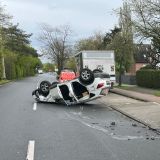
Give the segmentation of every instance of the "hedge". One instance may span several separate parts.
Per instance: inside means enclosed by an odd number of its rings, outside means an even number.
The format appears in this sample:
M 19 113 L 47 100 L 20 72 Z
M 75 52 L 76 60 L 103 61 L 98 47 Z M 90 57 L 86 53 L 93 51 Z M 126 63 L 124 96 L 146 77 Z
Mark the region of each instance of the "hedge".
M 160 70 L 146 69 L 148 70 L 142 69 L 144 70 L 140 70 L 136 72 L 136 81 L 138 86 L 150 88 L 160 88 Z
M 41 64 L 40 60 L 36 57 L 34 57 L 30 55 L 21 55 L 15 54 L 11 52 L 7 51 L 9 52 L 5 53 L 4 60 L 5 58 L 5 67 L 6 77 L 8 80 L 17 79 L 29 76 L 33 76 L 36 72 L 35 67 L 36 69 L 36 66 Z M 0 70 L 0 76 L 1 74 L 1 68 Z

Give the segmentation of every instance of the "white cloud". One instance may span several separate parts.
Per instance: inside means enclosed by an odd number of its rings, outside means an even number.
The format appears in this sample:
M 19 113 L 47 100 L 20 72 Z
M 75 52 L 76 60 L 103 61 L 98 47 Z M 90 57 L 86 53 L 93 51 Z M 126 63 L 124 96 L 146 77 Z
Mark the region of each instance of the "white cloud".
M 33 38 L 33 45 L 38 45 L 35 39 L 39 30 L 39 23 L 47 23 L 54 26 L 65 24 L 70 24 L 75 33 L 76 37 L 86 37 L 91 34 L 96 30 L 108 31 L 108 30 L 113 28 L 116 23 L 118 23 L 115 15 L 113 15 L 113 9 L 122 6 L 122 0 L 111 0 L 113 1 L 105 0 L 76 0 L 78 1 L 72 0 L 53 0 L 40 0 L 8 0 L 2 4 L 7 4 L 6 10 L 14 17 L 14 23 L 20 23 L 20 27 L 27 31 L 35 34 Z

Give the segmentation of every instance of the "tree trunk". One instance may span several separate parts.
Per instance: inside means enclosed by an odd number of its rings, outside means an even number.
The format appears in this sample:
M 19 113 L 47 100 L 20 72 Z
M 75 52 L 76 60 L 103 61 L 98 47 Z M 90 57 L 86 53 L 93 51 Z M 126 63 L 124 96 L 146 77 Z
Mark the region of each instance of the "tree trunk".
M 119 75 L 119 82 L 118 86 L 121 86 L 122 82 L 122 78 L 121 80 L 122 77 L 120 72 Z
M 122 82 L 122 62 L 120 63 L 119 74 L 119 82 L 118 86 L 121 86 Z
M 63 70 L 63 60 L 61 58 L 60 65 L 60 70 Z
M 4 57 L 2 53 L 2 79 L 6 79 L 6 75 L 5 68 Z
M 61 68 L 60 61 L 61 60 L 57 59 L 57 64 L 58 70 L 58 74 L 60 74 Z

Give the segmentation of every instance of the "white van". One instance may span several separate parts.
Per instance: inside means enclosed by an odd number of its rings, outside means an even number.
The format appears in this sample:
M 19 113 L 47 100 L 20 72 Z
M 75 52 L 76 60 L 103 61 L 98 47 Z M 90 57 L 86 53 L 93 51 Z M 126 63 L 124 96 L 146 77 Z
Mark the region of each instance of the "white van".
M 104 51 L 96 50 L 85 50 L 76 54 L 75 56 L 77 67 L 77 69 L 78 73 L 81 69 L 86 68 L 87 68 L 93 71 L 97 71 L 99 70 L 110 75 L 110 79 L 112 84 L 112 87 L 115 82 L 116 82 L 115 73 L 115 60 L 114 51 L 112 50 L 102 50 Z

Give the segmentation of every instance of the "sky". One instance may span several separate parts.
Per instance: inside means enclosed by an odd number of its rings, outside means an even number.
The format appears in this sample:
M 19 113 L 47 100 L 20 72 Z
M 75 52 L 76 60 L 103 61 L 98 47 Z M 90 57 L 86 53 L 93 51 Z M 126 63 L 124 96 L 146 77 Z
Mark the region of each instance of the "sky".
M 61 25 L 66 25 L 64 24 L 70 25 L 73 32 L 74 37 L 74 41 L 82 38 L 86 38 L 92 35 L 95 31 L 100 31 L 104 33 L 108 31 L 114 27 L 118 22 L 118 18 L 113 10 L 118 8 L 122 6 L 122 0 L 3 0 L 1 5 L 5 5 L 6 10 L 9 14 L 13 16 L 12 22 L 15 24 L 19 23 L 19 26 L 28 33 L 33 33 L 32 39 L 32 46 L 39 50 L 40 44 L 37 39 L 38 35 L 40 32 L 40 24 L 45 23 L 50 25 L 54 27 Z

